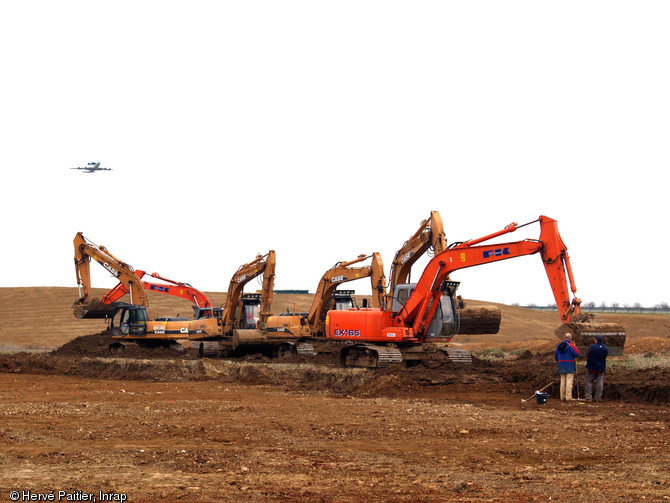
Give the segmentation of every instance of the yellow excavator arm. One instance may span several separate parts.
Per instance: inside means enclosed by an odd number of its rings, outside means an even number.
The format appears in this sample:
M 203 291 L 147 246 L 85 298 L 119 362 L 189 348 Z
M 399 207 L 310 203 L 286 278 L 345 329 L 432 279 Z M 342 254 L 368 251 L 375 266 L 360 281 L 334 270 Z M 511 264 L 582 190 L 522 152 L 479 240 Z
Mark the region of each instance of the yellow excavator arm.
M 268 312 L 272 297 L 272 289 L 274 285 L 274 271 L 276 259 L 274 250 L 270 250 L 266 255 L 259 255 L 252 261 L 241 266 L 232 277 L 228 289 L 225 306 L 221 321 L 225 332 L 232 330 L 238 321 L 236 318 L 237 307 L 243 292 L 244 287 L 247 283 L 261 274 L 265 274 L 264 283 L 263 283 L 265 303 L 265 311 Z M 268 265 L 270 266 L 271 274 L 267 274 Z
M 267 321 L 268 317 L 272 315 L 271 309 L 271 305 L 273 298 L 273 293 L 275 277 L 276 256 L 274 250 L 270 250 L 265 261 L 265 268 L 263 274 L 263 280 L 261 296 L 260 317 L 260 323 L 263 328 Z
M 418 229 L 403 245 L 396 253 L 391 266 L 389 282 L 389 294 L 387 302 L 387 308 L 391 309 L 396 285 L 407 283 L 413 265 L 427 250 L 432 249 L 435 255 L 447 249 L 447 243 L 441 217 L 438 211 L 432 211 L 429 218 L 422 221 Z
M 148 306 L 148 297 L 140 279 L 130 265 L 117 258 L 103 246 L 99 246 L 86 239 L 80 231 L 74 237 L 74 259 L 77 283 L 79 290 L 79 297 L 73 305 L 74 315 L 78 318 L 103 318 L 111 316 L 115 306 L 101 303 L 98 299 L 89 298 L 91 291 L 90 262 L 92 258 L 122 283 L 129 292 L 131 304 Z

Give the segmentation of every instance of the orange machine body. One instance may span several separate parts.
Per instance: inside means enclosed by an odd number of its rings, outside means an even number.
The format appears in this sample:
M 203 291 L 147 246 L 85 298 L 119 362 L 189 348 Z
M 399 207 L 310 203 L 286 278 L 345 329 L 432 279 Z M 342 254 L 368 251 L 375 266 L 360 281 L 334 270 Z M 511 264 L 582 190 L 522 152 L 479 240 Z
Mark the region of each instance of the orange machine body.
M 358 341 L 392 343 L 413 343 L 420 342 L 415 336 L 412 328 L 398 323 L 391 311 L 373 308 L 342 311 L 329 311 L 326 321 L 328 338 L 333 340 L 346 341 Z

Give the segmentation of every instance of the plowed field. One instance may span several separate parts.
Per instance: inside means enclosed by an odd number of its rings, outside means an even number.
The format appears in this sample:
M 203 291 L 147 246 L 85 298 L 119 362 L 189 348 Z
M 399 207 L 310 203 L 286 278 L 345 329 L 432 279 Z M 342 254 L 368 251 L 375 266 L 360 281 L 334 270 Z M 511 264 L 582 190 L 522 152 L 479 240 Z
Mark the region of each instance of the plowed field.
M 554 385 L 547 405 L 537 405 L 533 392 L 556 378 L 551 352 L 557 341 L 552 333 L 558 322 L 557 315 L 501 305 L 503 319 L 500 335 L 454 338 L 454 345 L 480 351 L 472 366 L 455 364 L 436 358 L 425 366 L 376 370 L 338 368 L 332 355 L 276 361 L 253 355 L 235 361 L 198 358 L 190 352 L 129 350 L 122 359 L 108 357 L 104 321 L 74 319 L 69 307 L 76 296 L 75 288 L 0 289 L 0 441 L 0 501 L 10 501 L 17 490 L 20 501 L 36 501 L 53 493 L 55 501 L 129 500 L 134 502 L 165 501 L 319 501 L 324 502 L 415 501 L 670 501 L 670 369 L 648 363 L 670 359 L 670 318 L 662 316 L 599 316 L 598 320 L 622 323 L 628 332 L 627 356 L 611 359 L 603 403 L 558 402 Z M 190 306 L 175 298 L 151 297 L 153 315 L 190 314 Z M 310 296 L 275 296 L 274 312 L 309 306 Z M 638 368 L 621 364 L 632 354 L 640 354 Z M 483 347 L 506 359 L 488 360 Z M 215 303 L 223 301 L 223 294 L 209 294 Z

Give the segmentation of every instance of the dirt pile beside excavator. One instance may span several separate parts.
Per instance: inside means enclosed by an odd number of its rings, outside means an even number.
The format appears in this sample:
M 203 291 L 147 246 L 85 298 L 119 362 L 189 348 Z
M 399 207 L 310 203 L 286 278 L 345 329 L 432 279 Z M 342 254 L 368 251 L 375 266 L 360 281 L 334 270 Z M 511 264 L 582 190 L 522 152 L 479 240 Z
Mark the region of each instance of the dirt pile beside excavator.
M 104 331 L 100 333 L 77 337 L 51 352 L 52 355 L 60 357 L 109 357 L 114 356 L 110 350 L 110 344 L 119 343 L 117 339 L 112 338 L 108 331 Z M 122 354 L 115 355 L 124 358 L 156 359 L 177 358 L 197 358 L 197 352 L 188 348 L 180 350 L 167 346 L 164 347 L 158 346 L 147 348 L 131 342 L 126 344 Z

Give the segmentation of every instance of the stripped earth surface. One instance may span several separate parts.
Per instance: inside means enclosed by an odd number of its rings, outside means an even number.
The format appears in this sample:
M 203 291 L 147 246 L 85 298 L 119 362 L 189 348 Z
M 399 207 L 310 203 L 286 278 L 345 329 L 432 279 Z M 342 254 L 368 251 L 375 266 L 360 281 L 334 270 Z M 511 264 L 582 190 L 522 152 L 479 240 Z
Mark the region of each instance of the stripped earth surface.
M 503 322 L 499 335 L 454 338 L 453 345 L 476 352 L 472 365 L 452 363 L 439 351 L 423 365 L 375 370 L 339 368 L 335 353 L 326 345 L 318 356 L 271 360 L 256 354 L 233 360 L 199 358 L 190 350 L 128 348 L 121 358 L 109 357 L 104 321 L 74 319 L 69 308 L 77 292 L 69 288 L 0 289 L 0 442 L 0 501 L 11 501 L 17 490 L 20 502 L 54 494 L 55 501 L 222 501 L 397 502 L 670 501 L 670 369 L 662 363 L 670 358 L 670 317 L 628 314 L 598 318 L 623 324 L 628 334 L 625 356 L 610 359 L 602 403 L 560 402 L 552 353 L 557 341 L 551 333 L 558 323 L 556 314 L 501 305 Z M 158 315 L 177 314 L 175 299 L 151 299 Z M 304 305 L 310 298 L 276 296 L 274 305 Z M 538 404 L 533 393 L 551 382 L 547 404 Z M 579 396 L 583 396 L 584 362 L 578 366 Z

